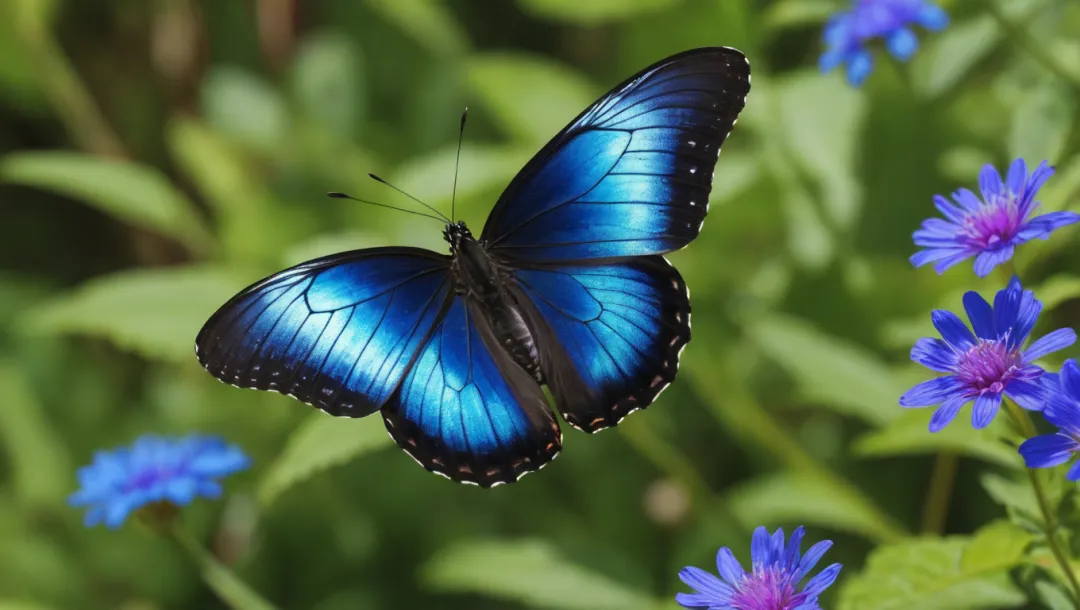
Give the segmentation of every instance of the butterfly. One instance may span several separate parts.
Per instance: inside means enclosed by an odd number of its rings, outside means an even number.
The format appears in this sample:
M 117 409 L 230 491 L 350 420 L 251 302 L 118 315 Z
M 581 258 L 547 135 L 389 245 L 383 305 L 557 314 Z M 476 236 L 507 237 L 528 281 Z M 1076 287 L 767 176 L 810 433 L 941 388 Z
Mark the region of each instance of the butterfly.
M 662 255 L 684 247 L 697 237 L 707 212 L 714 166 L 750 89 L 749 63 L 739 50 L 717 47 L 689 50 L 656 62 L 611 90 L 565 127 L 517 174 L 495 204 L 478 239 L 461 220 L 444 224 L 449 255 L 412 247 L 382 247 L 344 252 L 305 262 L 261 280 L 234 296 L 208 320 L 195 341 L 198 360 L 214 377 L 236 386 L 285 393 L 335 416 L 363 417 L 380 411 L 391 438 L 423 467 L 456 481 L 488 487 L 511 482 L 553 460 L 561 449 L 561 429 L 541 387 L 546 384 L 562 417 L 569 425 L 589 433 L 614 426 L 630 413 L 649 405 L 675 379 L 681 352 L 691 338 L 689 292 L 681 276 Z

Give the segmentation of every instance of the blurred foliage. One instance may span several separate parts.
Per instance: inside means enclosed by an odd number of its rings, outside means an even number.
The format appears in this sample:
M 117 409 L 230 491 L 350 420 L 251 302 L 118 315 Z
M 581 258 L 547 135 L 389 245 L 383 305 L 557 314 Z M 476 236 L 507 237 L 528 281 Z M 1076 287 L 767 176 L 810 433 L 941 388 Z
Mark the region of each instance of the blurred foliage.
M 1004 1 L 996 18 L 982 0 L 943 2 L 953 23 L 939 35 L 920 35 L 922 47 L 909 66 L 881 57 L 863 91 L 815 70 L 822 25 L 841 0 L 524 0 L 482 3 L 463 0 L 152 0 L 3 0 L 0 8 L 0 405 L 0 610 L 224 608 L 215 590 L 242 607 L 232 570 L 279 608 L 672 608 L 682 565 L 712 566 L 717 547 L 728 545 L 746 562 L 753 527 L 809 525 L 808 540 L 835 540 L 826 559 L 846 566 L 822 606 L 844 610 L 968 608 L 1070 607 L 1059 573 L 1045 554 L 1025 554 L 1036 530 L 1011 524 L 1035 513 L 1014 452 L 997 441 L 1007 430 L 973 431 L 958 423 L 939 435 L 924 433 L 930 412 L 902 412 L 895 398 L 925 374 L 906 360 L 911 341 L 930 332 L 930 308 L 958 308 L 963 290 L 994 291 L 1001 279 L 912 270 L 910 232 L 932 211 L 931 196 L 974 184 L 981 164 L 1047 158 L 1059 169 L 1040 197 L 1048 210 L 1080 208 L 1080 6 L 1072 0 Z M 248 282 L 310 257 L 343 249 L 398 244 L 445 250 L 438 226 L 417 217 L 322 197 L 329 189 L 408 207 L 411 202 L 365 177 L 371 171 L 443 210 L 449 208 L 459 112 L 470 106 L 457 197 L 458 214 L 478 228 L 500 191 L 535 150 L 605 89 L 663 55 L 717 43 L 742 48 L 755 73 L 748 105 L 718 164 L 710 220 L 693 246 L 672 256 L 693 291 L 694 339 L 684 354 L 682 376 L 657 404 L 616 431 L 591 438 L 568 430 L 563 455 L 543 472 L 492 491 L 454 485 L 424 472 L 389 444 L 379 420 L 335 421 L 284 397 L 228 388 L 200 370 L 191 348 L 195 333 L 214 309 Z M 97 449 L 126 443 L 142 432 L 177 433 L 191 430 L 219 433 L 247 448 L 257 466 L 228 482 L 227 500 L 197 503 L 183 514 L 189 547 L 210 549 L 193 565 L 182 550 L 133 523 L 118 531 L 86 530 L 64 499 L 75 487 L 74 470 Z M 1018 252 L 1017 269 L 1046 302 L 1045 328 L 1080 325 L 1080 271 L 1075 228 Z M 963 458 L 942 505 L 944 532 L 925 518 L 928 486 L 939 452 Z M 1055 497 L 1073 507 L 1076 495 L 1062 487 Z

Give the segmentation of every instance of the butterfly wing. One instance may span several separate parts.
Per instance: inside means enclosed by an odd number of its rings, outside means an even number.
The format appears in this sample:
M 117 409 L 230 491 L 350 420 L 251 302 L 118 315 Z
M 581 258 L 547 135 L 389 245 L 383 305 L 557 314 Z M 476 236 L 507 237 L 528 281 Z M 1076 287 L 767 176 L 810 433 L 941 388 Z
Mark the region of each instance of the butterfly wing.
M 677 271 L 663 257 L 654 255 L 608 264 L 538 266 L 515 270 L 512 291 L 540 345 L 541 368 L 559 409 L 568 423 L 589 433 L 613 426 L 632 411 L 648 406 L 675 378 L 681 351 L 690 339 L 690 309 L 688 289 Z
M 363 417 L 380 408 L 396 390 L 411 361 L 445 309 L 450 297 L 449 258 L 422 249 L 393 247 L 346 252 L 303 263 L 257 282 L 231 299 L 210 318 L 196 338 L 196 351 L 201 364 L 218 379 L 237 386 L 286 393 L 336 416 Z
M 744 55 L 737 50 L 719 47 L 690 50 L 663 60 L 635 75 L 593 104 L 550 142 L 518 174 L 497 202 L 484 228 L 480 242 L 507 257 L 530 261 L 563 261 L 659 254 L 682 248 L 696 237 L 706 215 L 714 165 L 723 143 L 735 123 L 750 86 L 749 65 Z
M 538 383 L 500 348 L 490 325 L 477 306 L 465 297 L 456 297 L 421 351 L 400 387 L 382 411 L 387 429 L 401 448 L 427 469 L 457 481 L 488 487 L 517 480 L 526 473 L 540 468 L 555 457 L 561 448 L 561 432 Z

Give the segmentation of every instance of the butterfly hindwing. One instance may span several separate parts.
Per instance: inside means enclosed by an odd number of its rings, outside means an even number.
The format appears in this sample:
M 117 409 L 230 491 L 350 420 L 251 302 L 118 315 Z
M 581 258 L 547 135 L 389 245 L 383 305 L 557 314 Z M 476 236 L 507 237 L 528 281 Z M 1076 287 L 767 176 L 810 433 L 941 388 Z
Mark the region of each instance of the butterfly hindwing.
M 196 351 L 202 365 L 218 379 L 237 386 L 282 392 L 337 416 L 363 417 L 380 408 L 395 391 L 410 362 L 434 326 L 450 295 L 449 258 L 422 249 L 393 247 L 346 252 L 310 261 L 266 278 L 241 292 L 218 310 L 203 327 L 196 341 Z
M 631 412 L 647 406 L 675 379 L 681 351 L 690 339 L 690 304 L 686 286 L 678 272 L 662 256 L 648 256 L 610 264 L 541 266 L 515 270 L 515 294 L 539 343 L 541 366 L 562 416 L 572 425 L 589 433 L 614 425 Z
M 427 469 L 455 480 L 487 487 L 516 480 L 525 473 L 538 469 L 555 457 L 561 448 L 561 435 L 558 425 L 538 383 L 499 347 L 489 323 L 475 304 L 460 296 L 455 297 L 445 315 L 424 345 L 400 387 L 382 411 L 387 428 L 400 447 Z
M 693 50 L 667 58 L 635 75 L 592 105 L 542 149 L 514 179 L 493 208 L 480 241 L 506 257 L 533 262 L 565 261 L 661 254 L 684 247 L 697 236 L 707 211 L 713 169 L 722 145 L 741 111 L 750 83 L 749 66 L 743 54 L 733 49 L 719 47 Z

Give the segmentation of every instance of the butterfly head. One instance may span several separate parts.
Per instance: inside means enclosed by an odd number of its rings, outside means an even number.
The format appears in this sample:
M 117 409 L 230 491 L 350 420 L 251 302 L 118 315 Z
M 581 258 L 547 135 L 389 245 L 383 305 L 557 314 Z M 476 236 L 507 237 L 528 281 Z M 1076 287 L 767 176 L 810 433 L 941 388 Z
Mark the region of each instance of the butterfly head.
M 443 234 L 445 239 L 451 246 L 451 251 L 456 251 L 460 249 L 462 242 L 473 240 L 473 237 L 463 220 L 455 223 L 450 223 L 445 226 Z

